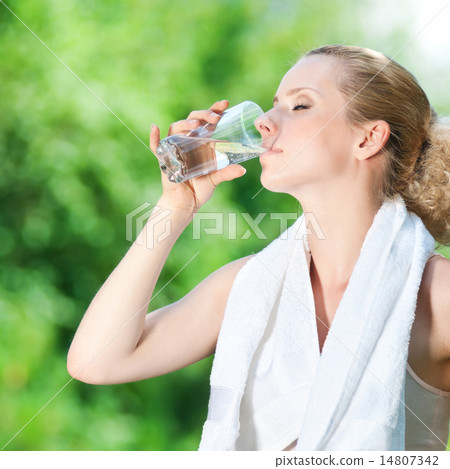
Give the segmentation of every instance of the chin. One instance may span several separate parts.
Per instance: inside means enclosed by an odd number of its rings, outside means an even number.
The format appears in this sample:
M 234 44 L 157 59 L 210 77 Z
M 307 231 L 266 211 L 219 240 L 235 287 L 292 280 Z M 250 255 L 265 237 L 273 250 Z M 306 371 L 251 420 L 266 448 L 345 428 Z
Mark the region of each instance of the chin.
M 260 179 L 262 186 L 266 189 L 272 192 L 281 193 L 288 193 L 292 192 L 288 189 L 292 186 L 287 182 L 286 178 L 282 177 L 281 174 L 267 171 L 263 168 Z
M 291 164 L 286 165 L 276 164 L 272 161 L 260 159 L 262 170 L 260 178 L 261 184 L 264 188 L 272 192 L 289 194 L 295 197 L 299 192 L 323 179 L 322 171 L 318 171 L 317 167 L 312 167 L 307 165 Z

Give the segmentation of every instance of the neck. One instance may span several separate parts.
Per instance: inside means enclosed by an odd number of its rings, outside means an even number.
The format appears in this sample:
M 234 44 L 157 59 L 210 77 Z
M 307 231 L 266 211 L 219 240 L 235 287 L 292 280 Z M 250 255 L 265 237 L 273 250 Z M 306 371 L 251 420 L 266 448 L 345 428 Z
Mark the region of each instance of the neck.
M 381 204 L 381 203 L 365 191 L 357 195 L 340 193 L 338 197 L 318 198 L 300 201 L 306 218 L 308 243 L 311 251 L 311 272 L 320 279 L 321 285 L 331 290 L 344 290 L 347 285 L 354 267 L 358 258 L 366 235 Z

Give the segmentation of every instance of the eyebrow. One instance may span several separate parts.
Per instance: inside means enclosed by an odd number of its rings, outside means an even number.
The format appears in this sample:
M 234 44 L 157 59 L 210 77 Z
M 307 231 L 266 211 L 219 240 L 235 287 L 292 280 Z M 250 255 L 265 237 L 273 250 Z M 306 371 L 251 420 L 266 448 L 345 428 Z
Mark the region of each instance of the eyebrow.
M 310 90 L 315 92 L 322 96 L 320 92 L 313 88 L 309 87 L 298 87 L 292 89 L 287 92 L 286 91 L 286 96 L 291 96 L 301 91 L 306 90 Z M 276 95 L 273 100 L 273 104 L 275 105 L 278 101 L 278 97 Z

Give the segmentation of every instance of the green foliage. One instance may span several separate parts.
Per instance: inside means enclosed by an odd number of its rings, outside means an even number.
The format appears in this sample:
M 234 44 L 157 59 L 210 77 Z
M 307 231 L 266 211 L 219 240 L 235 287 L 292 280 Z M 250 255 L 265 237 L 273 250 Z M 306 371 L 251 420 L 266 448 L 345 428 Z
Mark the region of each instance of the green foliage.
M 300 53 L 325 43 L 373 41 L 359 29 L 357 0 L 330 2 L 282 0 L 162 1 L 130 0 L 126 2 L 57 0 L 25 1 L 11 0 L 7 4 L 33 33 L 0 3 L 0 320 L 0 367 L 2 424 L 0 430 L 0 445 L 9 450 L 196 450 L 207 408 L 211 358 L 169 375 L 142 382 L 113 386 L 92 386 L 72 380 L 66 370 L 66 354 L 77 325 L 96 292 L 131 244 L 126 240 L 125 215 L 145 202 L 155 203 L 161 191 L 157 161 L 147 147 L 150 124 L 155 121 L 165 133 L 170 122 L 183 118 L 193 109 L 209 107 L 214 101 L 227 98 L 234 104 L 250 98 L 268 109 L 281 77 Z M 217 267 L 261 248 L 279 233 L 279 223 L 266 216 L 260 226 L 268 239 L 240 239 L 248 227 L 239 218 L 237 239 L 203 234 L 197 241 L 187 229 L 173 250 L 155 291 L 162 287 L 198 251 L 192 265 L 159 293 L 151 309 L 177 300 Z M 245 212 L 254 218 L 261 212 L 299 212 L 298 204 L 290 197 L 265 191 L 252 198 L 259 189 L 259 162 L 250 160 L 246 177 L 220 187 L 204 211 L 231 213 Z M 391 46 L 403 44 L 402 32 Z

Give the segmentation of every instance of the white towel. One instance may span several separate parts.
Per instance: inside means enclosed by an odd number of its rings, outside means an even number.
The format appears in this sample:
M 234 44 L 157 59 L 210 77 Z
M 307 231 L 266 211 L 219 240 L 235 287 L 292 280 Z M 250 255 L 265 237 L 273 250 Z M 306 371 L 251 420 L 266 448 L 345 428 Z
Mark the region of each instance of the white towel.
M 403 200 L 399 196 L 393 201 L 385 202 L 377 213 L 365 239 L 347 287 L 334 317 L 321 354 L 319 350 L 314 303 L 309 273 L 310 256 L 306 235 L 305 219 L 302 215 L 286 232 L 249 260 L 239 272 L 230 293 L 218 341 L 210 379 L 211 389 L 208 416 L 204 426 L 199 450 L 281 450 L 298 437 L 297 450 L 404 450 L 404 383 L 411 328 L 414 318 L 418 290 L 426 262 L 434 250 L 435 242 L 419 218 L 406 210 Z

